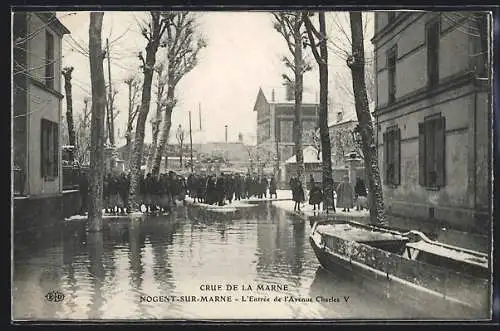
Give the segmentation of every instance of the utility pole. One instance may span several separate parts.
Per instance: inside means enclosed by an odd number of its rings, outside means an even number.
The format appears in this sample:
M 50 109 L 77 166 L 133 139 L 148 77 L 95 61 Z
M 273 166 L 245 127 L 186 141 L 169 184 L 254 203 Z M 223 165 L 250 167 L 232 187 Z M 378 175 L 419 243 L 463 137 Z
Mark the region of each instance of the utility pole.
M 198 106 L 199 110 L 198 108 L 199 112 L 199 128 L 200 132 L 202 131 L 202 127 L 201 114 L 201 103 L 199 103 L 199 108 Z
M 193 173 L 193 154 L 192 137 L 192 133 L 191 116 L 191 111 L 189 111 L 189 129 L 190 147 L 190 159 L 191 169 L 191 173 Z M 200 121 L 200 125 L 201 127 L 201 123 Z
M 108 96 L 108 123 L 109 137 L 109 141 L 112 146 L 114 146 L 115 141 L 114 140 L 114 129 L 113 102 L 112 90 L 111 75 L 111 65 L 110 58 L 109 41 L 107 37 L 106 40 L 106 48 L 108 67 L 108 81 L 109 85 Z

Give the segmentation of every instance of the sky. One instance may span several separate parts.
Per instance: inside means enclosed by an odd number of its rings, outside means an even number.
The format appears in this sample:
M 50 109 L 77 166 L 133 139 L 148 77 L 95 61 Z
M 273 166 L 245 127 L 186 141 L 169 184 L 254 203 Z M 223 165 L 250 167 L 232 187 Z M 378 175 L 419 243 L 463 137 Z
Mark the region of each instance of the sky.
M 273 16 L 267 12 L 197 12 L 199 31 L 207 41 L 207 47 L 201 51 L 198 65 L 182 79 L 176 89 L 177 104 L 172 115 L 172 128 L 176 128 L 179 124 L 188 129 L 188 113 L 192 111 L 193 142 L 225 141 L 225 125 L 228 125 L 228 141 L 237 141 L 239 132 L 243 134 L 244 143 L 254 144 L 256 140 L 256 115 L 253 109 L 260 86 L 282 86 L 282 74 L 288 72 L 280 59 L 289 53 L 282 36 L 273 29 Z M 108 38 L 110 42 L 112 86 L 118 90 L 116 103 L 119 114 L 115 124 L 118 146 L 125 143 L 124 137 L 128 105 L 128 90 L 124 80 L 136 74 L 140 74 L 139 67 L 140 61 L 137 56 L 139 51 L 145 52 L 146 39 L 141 35 L 138 23 L 149 15 L 147 12 L 105 12 L 103 23 L 103 42 Z M 63 66 L 73 66 L 73 108 L 76 115 L 83 110 L 83 99 L 91 94 L 89 59 L 74 47 L 75 43 L 88 50 L 89 12 L 57 12 L 59 19 L 72 32 L 63 39 Z M 344 92 L 336 86 L 334 77 L 340 72 L 346 73 L 347 68 L 344 60 L 338 50 L 338 44 L 345 48 L 350 47 L 344 36 L 349 33 L 347 13 L 341 13 L 334 23 L 327 18 L 331 43 L 329 59 L 330 97 L 341 103 L 352 104 L 352 100 L 347 100 Z M 317 66 L 311 54 L 308 54 L 313 70 L 304 75 L 305 88 L 319 93 Z M 156 114 L 156 105 L 152 102 L 148 118 L 145 141 L 150 143 L 152 134 L 149 119 Z M 370 47 L 369 40 L 373 34 L 372 19 L 369 18 L 365 44 Z M 201 133 L 200 131 L 199 112 L 201 108 Z M 104 67 L 107 78 L 107 62 Z M 65 111 L 65 102 L 63 102 L 63 114 Z M 162 54 L 158 54 L 157 61 L 161 58 Z

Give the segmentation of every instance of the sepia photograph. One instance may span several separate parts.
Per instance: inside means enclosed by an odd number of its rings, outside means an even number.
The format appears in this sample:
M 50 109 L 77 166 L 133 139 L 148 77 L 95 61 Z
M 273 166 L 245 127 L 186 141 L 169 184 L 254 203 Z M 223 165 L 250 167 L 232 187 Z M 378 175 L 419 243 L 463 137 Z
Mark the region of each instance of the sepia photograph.
M 311 10 L 125 11 L 29 11 L 11 8 L 11 247 L 11 322 L 118 321 L 250 321 L 283 320 L 486 321 L 492 319 L 493 186 L 492 13 L 487 11 L 430 11 L 416 10 L 324 11 Z

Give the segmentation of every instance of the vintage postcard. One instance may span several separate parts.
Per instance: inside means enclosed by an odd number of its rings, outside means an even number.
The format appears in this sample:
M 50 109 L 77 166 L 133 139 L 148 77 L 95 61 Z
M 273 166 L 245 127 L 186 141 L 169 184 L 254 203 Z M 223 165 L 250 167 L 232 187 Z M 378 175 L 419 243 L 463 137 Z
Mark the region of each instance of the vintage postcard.
M 214 11 L 12 11 L 12 321 L 227 320 L 491 320 L 492 294 L 492 17 L 490 12 L 452 11 Z

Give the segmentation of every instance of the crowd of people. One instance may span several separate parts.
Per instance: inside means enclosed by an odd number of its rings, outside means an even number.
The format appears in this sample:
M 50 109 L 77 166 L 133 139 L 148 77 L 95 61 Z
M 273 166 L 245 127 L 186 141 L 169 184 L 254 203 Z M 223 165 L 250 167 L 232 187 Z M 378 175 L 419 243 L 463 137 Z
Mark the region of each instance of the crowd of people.
M 368 208 L 367 195 L 367 190 L 363 179 L 358 177 L 354 187 L 350 182 L 348 176 L 345 176 L 342 182 L 333 185 L 334 189 L 334 197 L 336 197 L 336 208 L 342 208 L 342 212 L 348 212 L 356 206 L 356 210 L 363 210 L 363 208 Z M 292 198 L 294 202 L 294 211 L 301 211 L 301 204 L 305 202 L 306 198 L 304 188 L 298 176 L 292 176 L 289 183 L 292 194 Z M 310 175 L 308 189 L 309 187 L 309 204 L 313 206 L 313 210 L 320 209 L 320 205 L 325 198 L 322 190 L 318 184 L 314 179 L 312 175 Z
M 186 196 L 190 197 L 196 202 L 222 206 L 235 200 L 247 199 L 251 197 L 264 198 L 268 196 L 277 198 L 277 188 L 274 176 L 269 179 L 264 176 L 234 174 L 230 173 L 214 175 L 191 174 L 186 178 L 171 171 L 156 178 L 149 173 L 140 179 L 138 196 L 139 204 L 145 206 L 146 212 L 170 212 L 176 200 L 186 203 Z M 109 173 L 105 175 L 103 185 L 103 203 L 106 214 L 126 214 L 129 210 L 128 198 L 130 186 L 130 173 Z M 82 199 L 81 215 L 87 212 L 87 204 L 89 189 L 89 182 L 86 173 L 81 173 L 80 188 Z
M 147 212 L 169 212 L 174 204 L 175 200 L 181 201 L 185 203 L 186 190 L 187 190 L 186 182 L 183 176 L 178 175 L 174 172 L 170 172 L 162 174 L 157 178 L 153 177 L 150 173 L 140 179 L 138 197 L 139 204 L 144 206 Z M 109 173 L 105 175 L 103 183 L 103 206 L 106 213 L 113 214 L 124 214 L 129 211 L 129 205 L 130 173 Z M 87 211 L 87 203 L 89 187 L 88 176 L 82 172 L 80 180 L 80 190 L 82 198 L 82 207 L 80 213 L 83 214 Z
M 227 203 L 232 203 L 233 200 L 247 199 L 251 197 L 263 198 L 267 198 L 268 194 L 271 199 L 273 197 L 277 198 L 277 188 L 274 176 L 269 179 L 265 176 L 259 176 L 248 174 L 244 176 L 238 173 L 221 173 L 218 175 L 212 175 L 190 174 L 187 179 L 187 183 L 188 195 L 196 202 L 213 205 L 214 204 L 221 206 Z
M 170 212 L 176 200 L 186 203 L 186 196 L 192 197 L 194 203 L 202 203 L 222 206 L 233 201 L 254 197 L 259 198 L 277 198 L 277 184 L 274 177 L 259 176 L 250 174 L 243 175 L 239 173 L 221 173 L 217 175 L 211 174 L 207 175 L 192 173 L 185 177 L 172 171 L 161 174 L 157 179 L 149 173 L 142 177 L 139 185 L 138 202 L 145 207 L 146 212 Z M 129 205 L 130 173 L 109 173 L 105 175 L 103 190 L 103 203 L 106 214 L 124 214 L 129 211 Z M 363 179 L 358 177 L 354 187 L 346 175 L 343 182 L 334 185 L 334 193 L 337 199 L 336 207 L 347 213 L 356 206 L 356 211 L 367 207 L 367 191 Z M 305 202 L 306 196 L 303 186 L 298 176 L 293 176 L 289 183 L 294 203 L 294 211 L 301 211 L 301 204 Z M 321 188 L 311 175 L 308 182 L 309 196 L 309 204 L 313 206 L 313 210 L 320 209 L 320 205 L 325 198 Z M 80 182 L 80 190 L 82 198 L 82 205 L 81 214 L 86 213 L 89 185 L 87 175 L 83 172 Z

